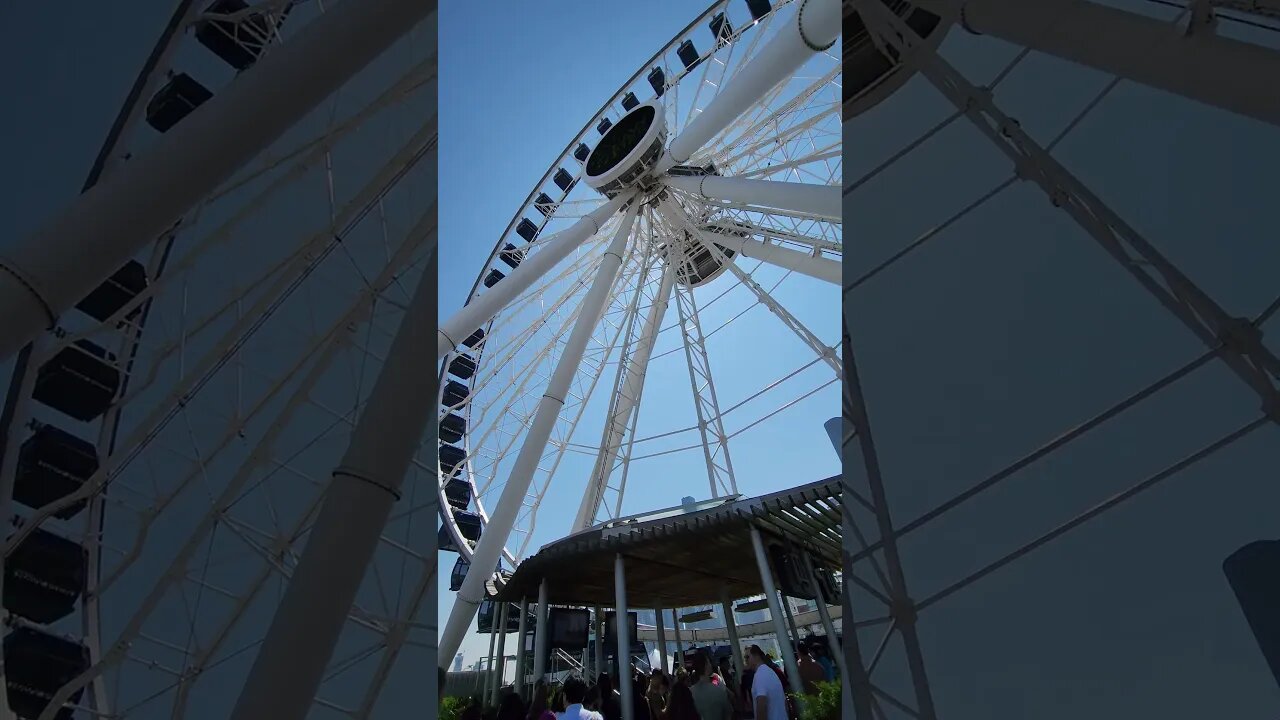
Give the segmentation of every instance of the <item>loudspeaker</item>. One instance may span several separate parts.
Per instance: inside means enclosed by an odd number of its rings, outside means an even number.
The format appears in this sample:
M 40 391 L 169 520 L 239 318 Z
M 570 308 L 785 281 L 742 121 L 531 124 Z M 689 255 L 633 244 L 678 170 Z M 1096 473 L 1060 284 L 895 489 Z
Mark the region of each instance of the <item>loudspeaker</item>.
M 802 599 L 814 600 L 818 599 L 818 589 L 809 577 L 801 552 L 797 549 L 793 550 L 779 544 L 774 544 L 769 547 L 773 572 L 778 583 L 778 588 L 785 596 Z

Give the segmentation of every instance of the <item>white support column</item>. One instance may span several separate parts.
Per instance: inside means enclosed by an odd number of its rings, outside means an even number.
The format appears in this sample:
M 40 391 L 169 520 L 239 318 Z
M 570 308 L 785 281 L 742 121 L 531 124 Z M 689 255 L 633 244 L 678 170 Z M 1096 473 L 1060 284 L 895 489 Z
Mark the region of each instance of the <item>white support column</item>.
M 842 26 L 840 0 L 805 0 L 794 4 L 799 8 L 793 17 L 783 22 L 778 32 L 746 66 L 740 68 L 733 77 L 671 143 L 666 154 L 659 164 L 659 170 L 665 170 L 674 165 L 687 162 L 696 152 L 755 103 L 762 95 L 793 74 L 815 53 L 829 48 L 839 36 Z
M 617 664 L 617 683 L 621 698 L 623 720 L 634 720 L 633 693 L 633 685 L 629 671 L 630 663 L 630 644 L 625 575 L 625 563 L 622 554 L 615 556 L 615 618 L 617 626 L 616 634 L 618 647 L 616 652 Z
M 685 176 L 667 175 L 662 182 L 671 187 L 702 198 L 766 207 L 795 212 L 831 221 L 840 221 L 842 216 L 841 190 L 839 186 L 709 175 L 699 176 Z
M 796 624 L 793 610 L 791 600 L 785 593 L 780 592 L 780 601 L 784 609 L 788 627 L 790 631 L 792 643 L 798 642 L 800 638 L 799 629 Z
M 548 623 L 549 619 L 548 604 L 549 589 L 545 577 L 540 584 L 535 629 L 534 655 L 532 684 L 535 685 L 539 681 L 543 679 L 546 671 L 547 647 L 549 642 L 549 632 Z
M 336 468 L 303 553 L 282 598 L 231 717 L 241 720 L 302 718 L 307 714 L 392 508 L 415 453 L 434 418 L 435 407 L 421 399 L 435 397 L 436 377 L 422 369 L 430 366 L 429 347 L 437 282 L 434 277 L 421 277 L 341 462 Z M 454 645 L 443 657 L 452 658 L 458 649 Z
M 744 237 L 731 233 L 714 233 L 698 229 L 698 239 L 705 244 L 715 244 L 733 251 L 743 256 L 763 261 L 776 266 L 837 285 L 842 284 L 842 265 L 840 261 L 804 252 L 777 244 L 770 244 L 753 237 Z
M 721 588 L 722 605 L 731 649 L 731 666 L 736 678 L 741 678 L 742 669 L 742 649 L 736 626 L 732 602 L 726 589 Z
M 603 612 L 601 606 L 595 606 L 592 620 L 596 639 L 594 651 L 594 671 L 597 676 L 605 672 L 605 659 L 603 642 L 604 634 Z
M 784 611 L 780 605 L 771 567 L 761 534 L 756 526 L 751 527 L 751 538 L 756 560 L 775 633 L 793 693 L 803 694 L 803 687 L 793 649 L 788 639 L 788 631 Z
M 192 208 L 435 9 L 435 0 L 371 0 L 336 5 L 271 52 L 157 141 L 156 145 L 115 169 L 111 175 L 74 200 L 69 208 L 0 260 L 0 362 L 34 338 Z
M 528 602 L 527 598 L 521 598 L 519 605 L 519 618 L 516 665 L 514 685 L 516 693 L 525 700 L 529 699 L 525 691 L 525 678 L 527 670 L 526 660 L 527 654 L 526 649 Z
M 683 666 L 683 655 L 684 649 L 681 634 L 679 608 L 673 608 L 673 623 L 676 645 L 676 649 L 674 654 L 675 664 L 673 672 Z
M 829 650 L 829 657 L 839 670 L 841 680 L 843 688 L 852 688 L 847 665 L 843 656 L 842 646 L 837 638 L 834 626 L 828 610 L 828 599 L 824 595 L 817 581 L 817 576 L 814 570 L 811 558 L 807 552 L 804 555 L 806 569 L 813 587 L 818 588 L 817 607 L 826 636 Z M 847 626 L 853 631 L 853 624 L 850 619 Z
M 1021 0 L 969 0 L 962 5 L 964 26 L 979 34 L 985 34 L 1152 87 L 1274 125 L 1280 125 L 1280 94 L 1274 90 L 1275 78 L 1280 77 L 1280 52 L 1258 44 L 1235 40 L 1206 31 L 1188 35 L 1166 21 L 1084 0 L 1038 0 L 1032 4 Z M 915 5 L 946 14 L 951 3 L 943 0 L 925 0 Z
M 490 633 L 490 640 L 487 657 L 487 665 L 482 669 L 483 677 L 482 691 L 480 696 L 484 702 L 491 702 L 489 699 L 491 694 L 494 677 L 494 658 L 497 636 L 496 618 L 494 618 L 494 625 L 491 629 Z
M 495 566 L 524 502 L 531 480 L 544 451 L 572 380 L 582 359 L 587 343 L 601 319 L 612 287 L 622 263 L 628 240 L 639 209 L 638 203 L 633 202 L 605 254 L 592 285 L 583 300 L 580 313 L 549 381 L 498 502 L 473 553 L 471 562 L 474 567 L 487 568 Z M 438 657 L 447 658 L 457 651 L 483 596 L 488 573 L 473 572 L 468 574 L 456 596 L 448 621 L 441 634 Z
M 660 608 L 656 610 L 656 630 L 659 649 L 661 666 L 664 673 L 669 671 L 668 653 L 664 625 L 663 610 Z
M 516 268 L 500 282 L 476 297 L 438 327 L 438 360 L 442 359 L 458 347 L 474 332 L 568 256 L 585 241 L 596 234 L 618 210 L 628 198 L 620 195 L 582 218 L 566 229 L 537 242 L 538 251 L 532 253 Z
M 498 637 L 497 654 L 496 658 L 497 664 L 493 671 L 494 682 L 490 695 L 490 701 L 492 705 L 497 705 L 505 678 L 505 652 L 509 603 L 504 602 L 499 605 L 497 633 Z
M 594 522 L 616 459 L 621 448 L 632 416 L 642 394 L 645 374 L 673 289 L 676 276 L 673 264 L 665 262 L 660 284 L 633 353 L 626 365 L 622 386 L 611 401 L 612 409 L 607 420 L 599 454 L 573 526 L 574 532 L 584 529 Z

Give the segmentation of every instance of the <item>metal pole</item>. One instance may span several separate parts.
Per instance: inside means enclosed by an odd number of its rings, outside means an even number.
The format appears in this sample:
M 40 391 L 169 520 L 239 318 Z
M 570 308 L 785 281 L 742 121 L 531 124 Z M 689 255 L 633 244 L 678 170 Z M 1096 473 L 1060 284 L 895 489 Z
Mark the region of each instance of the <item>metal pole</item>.
M 527 598 L 521 598 L 519 605 L 519 619 L 515 684 L 515 691 L 524 699 L 528 699 L 525 693 L 526 659 L 527 655 L 526 649 L 528 601 Z
M 784 610 L 791 636 L 791 640 L 793 644 L 799 641 L 800 637 L 798 628 L 796 624 L 790 599 L 785 593 L 779 592 L 780 600 Z
M 421 276 L 413 300 L 406 311 L 341 463 L 336 468 L 303 553 L 282 598 L 231 717 L 244 720 L 302 718 L 307 714 L 392 508 L 415 453 L 434 418 L 434 408 L 420 399 L 436 395 L 436 377 L 421 370 L 429 365 L 430 339 L 437 285 L 434 277 Z M 457 650 L 456 645 L 444 654 L 450 659 Z
M 604 494 L 610 474 L 642 392 L 647 366 L 673 290 L 676 276 L 675 267 L 666 262 L 658 289 L 634 351 L 627 365 L 624 384 L 617 397 L 617 403 L 607 421 L 599 454 L 573 526 L 575 532 L 584 529 L 592 524 Z
M 491 628 L 489 649 L 486 657 L 487 665 L 483 670 L 483 681 L 481 697 L 484 701 L 492 704 L 490 697 L 494 674 L 494 657 L 497 635 L 497 618 L 494 618 L 494 624 Z
M 669 665 L 665 634 L 663 614 L 665 612 L 660 608 L 656 610 L 656 624 L 657 638 L 659 649 L 661 665 L 664 673 L 668 672 Z
M 156 146 L 119 165 L 112 174 L 75 199 L 67 209 L 0 260 L 0 362 L 52 325 L 67 311 L 219 186 L 436 8 L 435 0 L 371 0 L 336 5 L 271 52 L 157 141 Z
M 783 608 L 779 607 L 778 594 L 762 537 L 757 527 L 753 525 L 750 532 L 758 570 L 760 574 L 766 600 L 768 604 L 775 633 L 793 693 L 803 694 L 803 687 L 793 649 L 786 639 L 788 635 Z
M 1114 75 L 1274 125 L 1280 125 L 1280 94 L 1273 91 L 1265 78 L 1280 77 L 1280 52 L 1258 44 L 1230 39 L 1203 28 L 1190 35 L 1165 21 L 1093 2 L 1077 0 L 1039 0 L 1033 4 L 1017 0 L 968 0 L 963 7 L 965 26 L 973 32 L 988 35 Z M 923 0 L 915 5 L 946 15 L 951 4 L 942 0 Z
M 753 237 L 744 237 L 728 232 L 723 234 L 704 231 L 699 231 L 699 240 L 705 244 L 714 244 L 731 250 L 745 257 L 752 258 L 820 280 L 834 284 L 842 284 L 842 265 L 840 261 L 808 253 L 778 244 L 770 244 Z
M 533 677 L 531 681 L 533 685 L 544 678 L 546 669 L 547 647 L 549 640 L 548 615 L 549 617 L 548 599 L 549 589 L 545 577 L 540 584 L 537 609 L 538 613 L 535 626 L 534 664 Z
M 619 553 L 615 558 L 615 601 L 617 630 L 616 634 L 618 645 L 616 656 L 618 668 L 617 682 L 621 696 L 622 714 L 623 720 L 634 720 L 633 693 L 633 685 L 629 671 L 630 659 L 630 642 L 626 592 L 624 558 Z
M 455 349 L 471 334 L 524 292 L 586 240 L 597 233 L 609 218 L 613 216 L 628 198 L 619 195 L 574 223 L 569 228 L 537 242 L 539 250 L 531 254 L 501 282 L 476 297 L 447 320 L 439 324 L 438 332 L 438 360 L 442 359 Z
M 679 614 L 680 608 L 673 608 L 673 625 L 675 634 L 676 648 L 674 656 L 675 660 L 675 668 L 672 670 L 677 670 L 683 667 L 683 654 L 684 649 L 682 641 Z
M 833 623 L 829 614 L 828 603 L 817 581 L 817 575 L 813 567 L 812 560 L 808 553 L 804 553 L 805 564 L 811 583 L 818 588 L 817 607 L 827 638 L 830 658 L 836 665 L 840 673 L 843 687 L 851 688 L 849 673 L 842 655 L 842 647 L 837 638 Z M 851 620 L 847 625 L 853 629 L 853 624 Z
M 722 604 L 731 650 L 731 666 L 736 678 L 740 679 L 742 675 L 741 658 L 742 649 L 736 626 L 736 622 L 733 611 L 732 601 L 726 589 L 721 589 Z
M 505 679 L 505 647 L 506 643 L 509 603 L 503 602 L 500 606 L 499 614 L 500 620 L 497 629 L 498 636 L 497 665 L 494 670 L 494 684 L 491 690 L 491 704 L 497 705 L 500 695 L 500 691 Z
M 520 510 L 524 505 L 525 495 L 545 449 L 574 375 L 578 369 L 587 345 L 604 312 L 615 279 L 621 266 L 629 237 L 639 209 L 639 202 L 632 202 L 601 262 L 595 278 L 582 303 L 580 313 L 553 372 L 498 502 L 472 555 L 472 566 L 483 568 L 495 567 Z M 488 573 L 470 572 L 457 594 L 447 623 L 441 634 L 439 652 L 441 658 L 447 658 L 457 651 L 483 596 Z
M 837 186 L 746 178 L 713 176 L 678 176 L 669 175 L 663 178 L 666 185 L 703 198 L 768 207 L 800 213 L 838 222 L 842 216 L 842 201 L 841 188 Z
M 594 670 L 597 676 L 604 673 L 605 669 L 605 664 L 604 645 L 603 641 L 604 635 L 604 625 L 602 608 L 599 606 L 594 607 L 593 623 L 596 637 L 594 657 Z
M 685 163 L 703 146 L 754 104 L 760 97 L 785 79 L 791 77 L 813 54 L 834 44 L 842 29 L 841 0 L 806 0 L 797 4 L 800 9 L 758 53 L 748 64 L 740 68 L 733 77 L 671 143 L 657 169 L 664 171 L 677 164 Z

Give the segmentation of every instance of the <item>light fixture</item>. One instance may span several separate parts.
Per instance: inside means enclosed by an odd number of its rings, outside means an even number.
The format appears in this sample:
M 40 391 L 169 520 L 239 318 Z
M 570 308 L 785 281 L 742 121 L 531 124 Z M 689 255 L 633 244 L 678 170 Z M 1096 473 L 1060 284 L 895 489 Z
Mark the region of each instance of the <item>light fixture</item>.
M 760 598 L 759 599 L 741 603 L 734 608 L 737 613 L 746 613 L 766 608 L 768 604 L 767 598 Z
M 712 610 L 708 609 L 697 611 L 680 616 L 679 621 L 683 623 L 689 623 L 698 622 L 711 619 L 714 617 Z

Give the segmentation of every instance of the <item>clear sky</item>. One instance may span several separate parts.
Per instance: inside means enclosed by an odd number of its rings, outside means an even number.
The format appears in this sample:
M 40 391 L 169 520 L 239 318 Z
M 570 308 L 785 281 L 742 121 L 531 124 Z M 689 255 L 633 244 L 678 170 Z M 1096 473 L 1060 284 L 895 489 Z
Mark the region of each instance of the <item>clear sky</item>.
M 1030 183 L 1017 184 L 851 294 L 847 311 L 895 520 L 902 525 L 1200 355 L 1204 347 L 1084 232 Z M 1222 559 L 1249 541 L 1280 537 L 1275 427 L 1270 426 L 922 612 L 919 627 L 937 706 L 942 717 L 1274 719 L 1280 711 L 1280 695 L 1221 572 Z M 1274 191 L 1280 159 L 1280 130 L 1125 82 L 1059 146 L 1061 160 L 1231 314 L 1254 317 L 1279 294 Z M 920 600 L 1257 417 L 1259 399 L 1221 365 L 1214 363 L 917 533 L 902 543 L 912 596 Z M 1010 175 L 1010 163 L 963 118 L 846 199 L 846 282 L 869 270 Z M 997 89 L 997 101 L 1043 144 L 1108 83 L 1107 76 L 1033 54 Z M 854 181 L 954 111 L 940 95 L 919 78 L 883 105 L 845 125 L 846 182 Z M 998 41 L 953 30 L 944 51 L 975 83 L 988 82 L 1018 51 Z M 901 654 L 894 649 L 882 663 L 885 682 L 906 697 Z M 1280 46 L 1276 33 L 1256 32 L 1251 37 Z M 1159 14 L 1166 10 L 1151 4 L 1126 2 Z M 878 643 L 879 631 L 865 633 L 863 643 Z
M 441 14 L 441 190 L 440 302 L 442 318 L 461 305 L 497 238 L 550 163 L 609 97 L 644 63 L 704 9 L 704 5 L 669 1 L 638 4 L 566 2 L 547 8 L 511 3 L 498 18 L 486 7 L 462 3 L 445 6 Z M 821 424 L 838 413 L 838 388 L 834 384 L 730 444 L 741 494 L 751 496 L 836 475 L 840 465 Z M 727 407 L 812 359 L 813 355 L 760 306 L 707 342 L 722 407 Z M 643 437 L 694 424 L 694 416 L 683 352 L 664 354 L 677 348 L 676 311 L 672 302 L 648 374 L 639 434 Z M 623 513 L 677 506 L 682 496 L 709 497 L 704 461 L 700 451 L 678 453 L 634 463 Z M 528 552 L 567 533 L 582 494 L 590 459 L 570 457 L 561 468 L 540 511 Z M 838 342 L 837 292 L 792 278 L 779 287 L 778 298 L 828 343 Z M 730 431 L 822 382 L 824 368 L 812 370 L 776 395 L 745 406 L 727 426 Z M 747 306 L 741 289 L 702 314 L 708 331 Z M 453 599 L 446 582 L 457 555 L 441 552 L 440 617 L 446 619 Z M 488 652 L 488 636 L 470 634 L 462 647 L 467 666 Z M 601 417 L 614 369 L 610 366 L 588 413 Z M 726 275 L 698 293 L 702 303 L 732 284 Z M 477 54 L 472 38 L 481 27 L 493 51 Z M 598 423 L 574 437 L 576 442 L 598 444 Z M 701 25 L 691 34 L 700 50 L 709 43 L 711 32 Z M 697 434 L 686 434 L 660 447 L 684 446 L 697 441 Z M 641 101 L 653 96 L 643 75 L 635 87 Z M 730 20 L 746 17 L 745 3 L 732 3 Z M 781 275 L 765 270 L 756 276 L 765 287 Z M 765 338 L 776 347 L 763 354 L 758 349 Z

